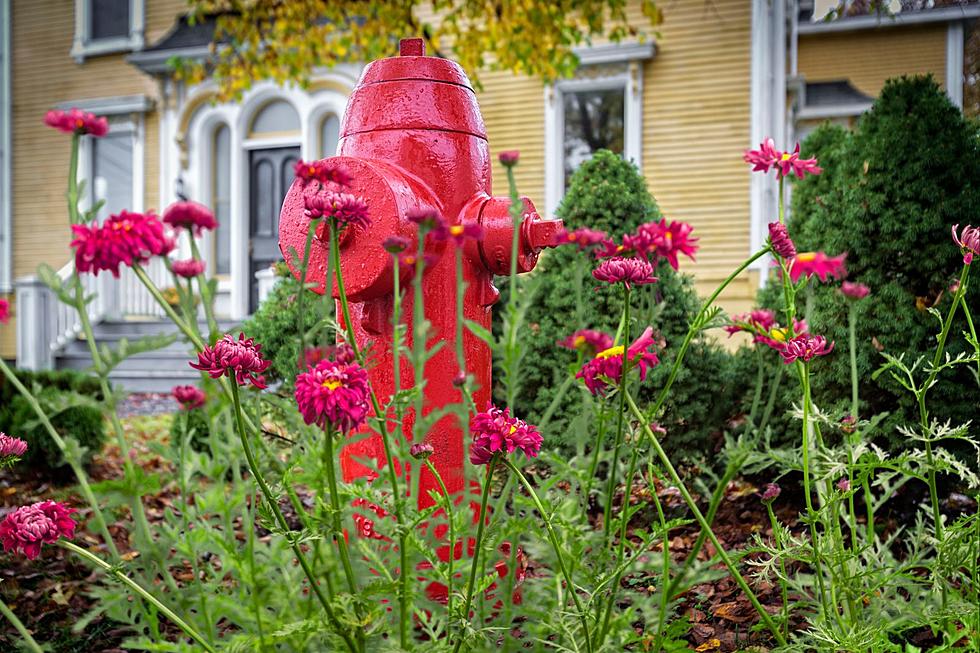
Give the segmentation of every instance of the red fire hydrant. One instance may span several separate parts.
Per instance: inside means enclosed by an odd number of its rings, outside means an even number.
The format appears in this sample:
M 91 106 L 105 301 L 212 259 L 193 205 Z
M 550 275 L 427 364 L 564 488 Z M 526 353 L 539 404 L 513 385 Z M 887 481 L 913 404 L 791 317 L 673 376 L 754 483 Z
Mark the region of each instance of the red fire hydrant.
M 464 317 L 490 330 L 492 305 L 499 296 L 492 282 L 493 275 L 509 274 L 513 227 L 507 198 L 491 197 L 491 160 L 485 128 L 471 83 L 457 63 L 425 55 L 423 39 L 402 40 L 399 56 L 369 63 L 349 100 L 340 135 L 339 155 L 329 161 L 354 177 L 351 192 L 366 199 L 372 223 L 368 230 L 346 229 L 341 235 L 340 258 L 357 344 L 362 347 L 372 343 L 369 376 L 382 405 L 394 394 L 392 324 L 394 267 L 392 257 L 381 246 L 386 237 L 397 234 L 411 240 L 410 252 L 417 250 L 417 229 L 405 216 L 416 209 L 437 210 L 449 224 L 480 223 L 486 232 L 483 240 L 464 246 Z M 425 364 L 424 414 L 460 399 L 453 382 L 459 371 L 455 354 L 456 292 L 454 243 L 427 244 L 435 261 L 423 272 L 423 307 L 436 337 L 446 344 Z M 456 418 L 451 415 L 441 418 L 424 438 L 435 449 L 431 461 L 454 496 L 465 488 L 465 463 L 468 447 Z M 303 185 L 295 182 L 284 201 L 280 222 L 280 247 L 290 268 L 299 278 L 299 264 L 290 253 L 304 251 L 309 220 L 304 214 Z M 523 198 L 525 210 L 520 236 L 518 272 L 528 272 L 535 266 L 540 248 L 550 245 L 562 221 L 540 219 L 529 199 Z M 360 434 L 357 442 L 345 446 L 340 453 L 343 479 L 379 476 L 386 462 L 380 437 Z M 475 380 L 474 402 L 482 411 L 491 398 L 491 350 L 486 343 L 465 330 L 464 343 L 466 370 Z M 324 293 L 328 242 L 314 239 L 307 278 L 318 293 Z M 411 342 L 412 308 L 418 300 L 411 288 L 412 269 L 401 269 L 407 342 Z M 439 487 L 425 468 L 421 469 L 419 507 L 430 505 L 429 492 Z M 407 359 L 400 361 L 400 389 L 412 387 L 414 374 Z M 411 442 L 414 417 L 409 410 L 403 425 L 403 436 Z M 361 431 L 371 432 L 371 421 Z

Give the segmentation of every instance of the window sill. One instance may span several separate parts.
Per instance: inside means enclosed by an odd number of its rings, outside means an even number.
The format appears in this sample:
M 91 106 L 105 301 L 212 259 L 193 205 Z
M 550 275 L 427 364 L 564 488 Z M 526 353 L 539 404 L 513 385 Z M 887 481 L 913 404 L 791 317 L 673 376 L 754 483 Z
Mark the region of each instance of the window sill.
M 82 63 L 88 58 L 106 55 L 131 52 L 142 49 L 144 43 L 142 37 L 134 36 L 130 37 L 118 37 L 98 40 L 81 43 L 76 42 L 70 53 L 77 63 Z

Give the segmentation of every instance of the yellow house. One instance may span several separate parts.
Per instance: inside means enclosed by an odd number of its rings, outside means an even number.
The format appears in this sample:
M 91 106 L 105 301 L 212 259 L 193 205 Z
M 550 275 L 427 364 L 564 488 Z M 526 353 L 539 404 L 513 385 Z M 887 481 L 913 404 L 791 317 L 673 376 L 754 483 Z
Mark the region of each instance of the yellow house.
M 351 63 L 317 73 L 309 90 L 258 82 L 239 102 L 216 104 L 211 82 L 188 86 L 174 80 L 168 65 L 172 57 L 206 58 L 214 26 L 208 20 L 192 26 L 183 18 L 184 0 L 38 0 L 2 4 L 0 39 L 0 294 L 11 298 L 15 327 L 0 329 L 0 355 L 30 367 L 82 365 L 71 349 L 77 325 L 31 275 L 42 262 L 66 272 L 71 261 L 64 195 L 68 148 L 65 136 L 41 125 L 48 108 L 77 106 L 110 117 L 110 134 L 83 144 L 81 175 L 90 180 L 85 201 L 106 200 L 104 211 L 161 209 L 181 196 L 213 206 L 222 226 L 202 243 L 219 286 L 219 312 L 230 321 L 243 318 L 256 307 L 264 269 L 276 258 L 278 207 L 295 161 L 333 154 L 347 98 L 363 66 Z M 703 293 L 762 243 L 775 206 L 775 189 L 769 178 L 750 174 L 740 154 L 769 135 L 789 144 L 824 119 L 848 122 L 868 107 L 886 78 L 908 73 L 931 73 L 962 103 L 964 39 L 980 6 L 898 13 L 893 19 L 863 16 L 821 22 L 825 1 L 683 0 L 662 5 L 664 16 L 655 40 L 581 48 L 579 73 L 554 85 L 506 73 L 483 73 L 479 98 L 493 151 L 520 149 L 519 186 L 548 215 L 559 204 L 568 174 L 597 147 L 607 146 L 638 164 L 666 216 L 691 223 L 701 238 L 697 264 L 687 265 Z M 147 329 L 158 311 L 134 279 L 124 274 L 119 281 L 100 277 L 91 287 L 101 295 L 90 311 L 108 334 Z M 730 312 L 747 309 L 759 284 L 761 265 L 730 287 L 722 302 Z M 135 367 L 118 379 L 136 388 L 150 370 Z M 162 360 L 153 361 L 161 388 L 176 377 L 160 372 Z M 644 20 L 637 2 L 630 15 L 641 26 Z

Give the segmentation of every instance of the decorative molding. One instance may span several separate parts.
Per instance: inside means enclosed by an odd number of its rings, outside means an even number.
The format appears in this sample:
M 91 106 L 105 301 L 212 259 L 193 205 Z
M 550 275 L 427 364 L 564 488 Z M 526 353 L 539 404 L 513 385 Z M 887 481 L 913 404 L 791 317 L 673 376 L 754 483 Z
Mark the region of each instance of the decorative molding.
M 853 103 L 813 107 L 803 107 L 799 109 L 796 115 L 797 120 L 816 120 L 859 116 L 871 108 L 873 102 L 864 102 L 862 103 Z
M 181 50 L 169 50 L 137 52 L 127 56 L 126 61 L 148 74 L 161 75 L 170 75 L 173 71 L 170 62 L 173 57 L 177 56 L 181 58 L 196 61 L 204 61 L 211 56 L 210 46 L 206 45 L 185 48 Z
M 580 65 L 593 65 L 598 64 L 621 63 L 633 61 L 642 61 L 652 59 L 656 53 L 656 43 L 652 40 L 643 42 L 627 43 L 616 43 L 598 46 L 573 48 L 573 53 L 578 57 Z
M 130 0 L 130 27 L 128 36 L 94 40 L 90 38 L 89 29 L 91 6 L 91 0 L 74 0 L 75 31 L 72 47 L 69 54 L 80 64 L 87 58 L 95 56 L 143 49 L 144 44 L 145 16 L 145 0 Z
M 66 110 L 75 107 L 85 111 L 104 116 L 112 116 L 133 113 L 146 113 L 154 110 L 155 104 L 153 99 L 145 95 L 129 95 L 112 97 L 89 99 L 57 103 L 54 108 Z
M 891 16 L 880 16 L 874 15 L 845 18 L 829 21 L 821 21 L 809 23 L 800 23 L 797 29 L 800 35 L 818 34 L 870 29 L 894 27 L 967 20 L 980 17 L 980 5 L 967 5 L 958 7 L 952 7 L 897 13 Z

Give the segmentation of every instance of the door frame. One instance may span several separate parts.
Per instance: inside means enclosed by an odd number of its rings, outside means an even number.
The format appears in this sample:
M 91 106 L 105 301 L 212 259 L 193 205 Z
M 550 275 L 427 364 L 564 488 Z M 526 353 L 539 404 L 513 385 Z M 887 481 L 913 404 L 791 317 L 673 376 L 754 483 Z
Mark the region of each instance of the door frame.
M 242 285 L 239 291 L 244 303 L 245 310 L 243 315 L 248 315 L 251 301 L 251 285 L 258 282 L 254 278 L 250 278 L 252 262 L 249 247 L 251 236 L 251 154 L 255 151 L 288 148 L 296 148 L 302 160 L 305 156 L 303 140 L 300 135 L 291 135 L 284 137 L 260 138 L 247 139 L 243 141 L 243 183 L 244 197 L 242 227 L 239 231 L 243 233 L 242 244 L 244 257 L 241 269 L 243 273 L 236 276 L 235 280 L 236 286 L 240 281 Z

